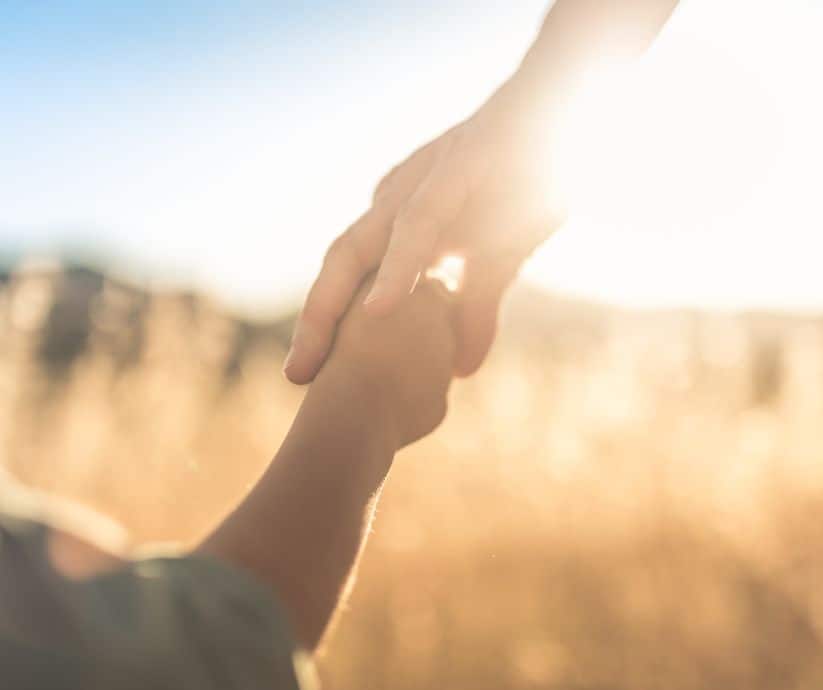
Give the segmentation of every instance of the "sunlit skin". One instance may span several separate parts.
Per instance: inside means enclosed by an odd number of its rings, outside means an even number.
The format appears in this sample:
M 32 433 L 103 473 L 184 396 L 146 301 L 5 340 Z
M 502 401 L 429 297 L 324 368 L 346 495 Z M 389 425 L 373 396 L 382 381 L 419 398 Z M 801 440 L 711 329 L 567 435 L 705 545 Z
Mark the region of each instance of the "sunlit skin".
M 446 396 L 452 376 L 454 345 L 450 298 L 437 281 L 425 281 L 403 305 L 386 319 L 370 319 L 357 299 L 342 322 L 333 352 L 311 386 L 288 435 L 276 457 L 247 499 L 206 539 L 200 550 L 247 569 L 272 587 L 289 614 L 301 644 L 313 649 L 318 643 L 344 593 L 368 533 L 375 507 L 396 451 L 426 435 L 440 424 L 446 414 Z
M 11 308 L 12 353 L 1 394 L 11 466 L 49 476 L 46 485 L 70 495 L 72 486 L 98 486 L 97 504 L 149 536 L 164 530 L 198 540 L 190 555 L 207 555 L 263 582 L 288 617 L 297 646 L 317 651 L 348 598 L 388 475 L 402 491 L 379 521 L 374 562 L 365 570 L 355 620 L 338 649 L 344 687 L 381 687 L 387 677 L 406 687 L 729 687 L 815 687 L 823 616 L 819 592 L 819 422 L 822 412 L 823 337 L 818 320 L 674 313 L 651 317 L 568 304 L 553 296 L 531 299 L 488 377 L 464 388 L 446 433 L 395 465 L 396 452 L 433 432 L 445 419 L 452 376 L 470 374 L 482 364 L 495 333 L 499 304 L 522 263 L 564 220 L 564 200 L 596 206 L 613 223 L 617 208 L 638 228 L 637 201 L 675 221 L 706 212 L 700 203 L 681 209 L 665 193 L 676 188 L 686 202 L 698 195 L 689 182 L 716 162 L 708 156 L 672 184 L 655 160 L 673 163 L 672 147 L 689 147 L 689 138 L 668 140 L 648 113 L 666 94 L 626 82 L 621 59 L 647 46 L 675 2 L 560 0 L 521 68 L 478 112 L 397 166 L 379 185 L 371 209 L 333 245 L 306 306 L 285 371 L 292 381 L 311 384 L 283 443 L 252 488 L 242 462 L 280 438 L 300 394 L 271 381 L 281 353 L 280 335 L 238 354 L 231 348 L 255 329 L 236 319 L 215 335 L 205 319 L 165 320 L 154 302 L 145 326 L 136 366 L 117 371 L 98 324 L 90 326 L 90 344 L 66 385 L 43 395 L 42 381 L 52 382 L 35 350 L 58 298 L 45 283 L 22 299 L 0 289 Z M 93 518 L 66 510 L 29 516 L 53 525 L 46 546 L 51 565 L 68 581 L 86 581 L 130 564 L 125 532 L 102 524 L 95 540 Z M 599 262 L 619 263 L 621 236 L 606 223 L 615 244 L 591 242 L 579 263 L 596 276 Z M 243 488 L 244 499 L 202 539 L 204 524 Z M 712 185 L 725 203 L 750 159 L 740 157 L 731 180 Z M 750 102 L 724 116 L 747 120 Z M 723 271 L 729 282 L 743 283 L 734 264 Z M 698 284 L 706 257 L 689 262 Z M 584 84 L 589 98 L 567 107 Z M 771 266 L 758 280 L 769 283 L 779 271 Z M 659 285 L 636 276 L 647 294 Z M 101 294 L 95 317 L 113 296 Z M 153 348 L 152 333 L 169 343 Z
M 451 294 L 438 280 L 425 280 L 405 303 L 389 317 L 377 321 L 368 317 L 360 299 L 355 301 L 342 323 L 333 352 L 312 384 L 280 450 L 249 496 L 205 539 L 197 550 L 248 571 L 269 587 L 287 612 L 301 647 L 315 649 L 345 593 L 368 534 L 372 516 L 396 452 L 434 430 L 445 417 L 455 349 Z M 77 535 L 80 530 L 55 527 L 48 538 L 49 557 L 54 568 L 69 580 L 85 580 L 120 568 L 128 559 L 125 547 L 103 546 Z M 83 523 L 90 531 L 101 518 L 88 514 Z M 59 513 L 50 522 L 61 525 Z M 370 281 L 359 294 L 363 298 Z
M 597 56 L 638 52 L 648 45 L 676 5 L 676 0 L 560 0 L 553 8 L 536 43 L 517 72 L 476 114 L 414 154 L 379 183 L 372 208 L 332 246 L 301 318 L 285 371 L 294 382 L 313 382 L 284 443 L 253 491 L 202 544 L 198 550 L 245 569 L 271 587 L 288 613 L 301 646 L 315 649 L 343 595 L 367 536 L 374 508 L 396 451 L 433 431 L 445 417 L 447 392 L 454 372 L 465 376 L 479 368 L 494 338 L 499 302 L 525 259 L 560 223 L 559 210 L 534 191 L 537 173 L 529 144 L 534 140 L 535 113 L 549 117 L 581 69 Z M 84 578 L 118 565 L 119 561 L 67 534 L 55 533 L 49 551 L 55 566 L 69 578 Z M 459 303 L 455 307 L 443 288 L 419 275 L 445 255 L 457 255 L 462 262 Z M 364 285 L 365 277 L 379 267 L 375 282 Z M 454 259 L 445 268 L 458 268 Z
M 304 646 L 315 647 L 328 624 L 360 552 L 379 492 L 396 450 L 431 431 L 442 420 L 451 372 L 467 376 L 481 364 L 494 338 L 499 302 L 525 259 L 558 225 L 562 215 L 542 186 L 533 154 L 536 126 L 543 128 L 585 66 L 603 55 L 635 53 L 646 47 L 676 6 L 676 0 L 558 0 L 519 70 L 476 114 L 421 149 L 387 175 L 377 187 L 372 208 L 332 246 L 300 320 L 285 370 L 290 379 L 301 384 L 316 379 L 280 452 L 253 492 L 202 545 L 201 550 L 242 566 L 270 584 L 281 598 Z M 56 567 L 69 577 L 82 578 L 117 566 L 119 560 L 67 534 L 56 532 L 49 547 Z M 446 254 L 455 257 L 442 264 L 461 292 L 453 323 L 449 300 L 428 282 L 415 290 L 420 274 Z M 373 287 L 356 295 L 367 274 L 380 267 Z M 334 355 L 323 366 L 335 335 Z M 347 309 L 349 313 L 338 333 L 338 323 Z
M 367 308 L 375 317 L 390 313 L 413 289 L 418 275 L 445 253 L 458 254 L 465 259 L 465 274 L 458 315 L 457 375 L 469 375 L 481 365 L 494 338 L 500 301 L 526 258 L 559 226 L 563 214 L 535 178 L 543 164 L 535 161 L 534 140 L 544 138 L 563 109 L 571 90 L 589 66 L 602 60 L 640 53 L 650 44 L 677 5 L 677 0 L 559 0 L 552 8 L 537 39 L 515 74 L 472 116 L 422 148 L 388 174 L 378 185 L 371 208 L 332 245 L 302 312 L 285 366 L 286 377 L 297 384 L 311 381 L 329 350 L 337 324 L 365 275 L 379 268 L 374 287 L 366 299 Z

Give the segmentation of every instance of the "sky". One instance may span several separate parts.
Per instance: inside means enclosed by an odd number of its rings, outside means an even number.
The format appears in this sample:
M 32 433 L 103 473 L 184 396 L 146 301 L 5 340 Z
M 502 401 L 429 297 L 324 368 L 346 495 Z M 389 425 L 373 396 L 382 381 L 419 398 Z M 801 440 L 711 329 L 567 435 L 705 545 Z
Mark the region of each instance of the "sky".
M 0 255 L 62 252 L 106 262 L 136 277 L 194 286 L 242 308 L 265 310 L 300 298 L 318 269 L 326 245 L 367 207 L 372 189 L 383 173 L 417 147 L 469 113 L 512 71 L 535 34 L 548 4 L 544 0 L 496 1 L 439 0 L 263 2 L 259 0 L 116 3 L 93 0 L 68 2 L 0 0 Z M 823 4 L 816 0 L 685 0 L 649 54 L 634 67 L 593 71 L 568 114 L 568 134 L 557 156 L 571 202 L 571 219 L 525 268 L 525 277 L 557 291 L 634 306 L 684 305 L 823 309 L 821 166 L 823 159 L 823 97 L 818 70 L 823 63 Z

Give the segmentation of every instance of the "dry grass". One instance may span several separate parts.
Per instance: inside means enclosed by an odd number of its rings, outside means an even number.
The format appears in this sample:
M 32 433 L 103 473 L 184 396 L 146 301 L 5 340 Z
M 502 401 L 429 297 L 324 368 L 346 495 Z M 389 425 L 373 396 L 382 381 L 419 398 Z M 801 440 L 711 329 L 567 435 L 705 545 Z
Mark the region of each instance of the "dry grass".
M 784 690 L 823 687 L 823 595 L 818 585 L 823 569 L 823 323 L 808 319 L 670 314 L 634 315 L 539 299 L 514 301 L 506 333 L 482 375 L 455 388 L 449 420 L 437 434 L 397 458 L 353 597 L 320 663 L 329 688 L 337 689 L 489 690 L 530 688 L 647 689 L 735 688 Z M 170 295 L 146 298 L 105 283 L 90 302 L 87 335 L 68 364 L 42 346 L 58 304 L 72 304 L 72 289 L 50 275 L 16 277 L 0 294 L 0 446 L 6 466 L 28 482 L 87 502 L 127 524 L 136 542 L 196 539 L 253 483 L 287 428 L 301 396 L 280 377 L 281 342 L 274 331 L 240 324 L 202 300 Z

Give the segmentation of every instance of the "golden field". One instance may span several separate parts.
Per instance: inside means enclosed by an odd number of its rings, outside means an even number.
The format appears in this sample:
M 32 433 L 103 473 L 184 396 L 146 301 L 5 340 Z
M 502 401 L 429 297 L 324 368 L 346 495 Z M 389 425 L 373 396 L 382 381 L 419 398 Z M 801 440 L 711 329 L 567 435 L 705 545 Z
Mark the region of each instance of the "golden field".
M 326 687 L 336 690 L 487 690 L 539 688 L 558 690 L 814 689 L 823 684 L 823 318 L 783 315 L 629 311 L 563 300 L 518 287 L 512 296 L 499 342 L 481 375 L 455 385 L 448 421 L 434 436 L 399 455 L 385 491 L 353 595 L 319 660 Z M 124 523 L 136 544 L 194 541 L 238 500 L 272 456 L 300 401 L 301 392 L 284 381 L 280 372 L 290 319 L 256 322 L 239 319 L 202 297 L 176 293 L 149 293 L 90 271 L 43 268 L 11 273 L 0 286 L 0 456 L 11 473 L 32 485 L 82 501 Z

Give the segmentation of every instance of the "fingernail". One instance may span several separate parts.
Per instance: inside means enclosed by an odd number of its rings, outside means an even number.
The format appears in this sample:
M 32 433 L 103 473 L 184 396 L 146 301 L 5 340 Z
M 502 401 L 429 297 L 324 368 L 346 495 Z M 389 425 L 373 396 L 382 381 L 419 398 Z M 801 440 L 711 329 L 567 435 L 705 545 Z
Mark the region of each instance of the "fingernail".
M 293 364 L 296 357 L 296 353 L 294 343 L 290 348 L 287 354 L 283 364 L 282 371 L 284 375 L 287 375 L 289 369 Z
M 282 369 L 285 376 L 296 360 L 298 351 L 303 348 L 304 337 L 303 332 L 305 330 L 303 324 L 298 320 L 293 333 L 290 347 L 284 361 Z

